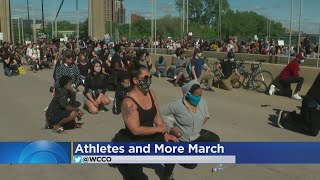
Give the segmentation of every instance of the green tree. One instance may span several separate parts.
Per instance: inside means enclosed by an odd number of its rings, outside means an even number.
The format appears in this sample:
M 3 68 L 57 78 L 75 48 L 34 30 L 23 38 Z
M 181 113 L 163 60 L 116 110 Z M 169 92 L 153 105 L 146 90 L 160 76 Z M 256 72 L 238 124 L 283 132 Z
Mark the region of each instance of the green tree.
M 84 22 L 80 23 L 79 28 L 79 35 L 80 37 L 78 38 L 82 39 L 88 37 L 88 20 L 87 18 Z
M 211 25 L 211 26 L 216 24 L 217 22 L 218 17 L 219 13 L 219 1 L 217 0 L 189 0 L 188 6 L 189 10 L 188 14 L 190 23 L 191 22 L 197 22 L 201 24 Z M 229 9 L 230 11 L 230 5 L 227 0 L 222 0 L 222 14 L 225 14 Z M 176 8 L 180 13 L 181 15 L 183 8 L 183 0 L 175 0 Z M 186 6 L 185 4 L 185 8 L 187 8 Z
M 270 19 L 267 18 L 252 11 L 243 11 L 245 12 L 239 11 L 233 11 L 229 10 L 222 18 L 222 32 L 227 35 L 233 36 L 246 37 L 253 37 L 254 35 L 258 35 L 258 37 L 265 37 L 267 32 L 267 23 Z M 285 30 L 282 25 L 283 24 L 271 20 L 271 37 L 280 37 L 284 35 L 285 34 Z

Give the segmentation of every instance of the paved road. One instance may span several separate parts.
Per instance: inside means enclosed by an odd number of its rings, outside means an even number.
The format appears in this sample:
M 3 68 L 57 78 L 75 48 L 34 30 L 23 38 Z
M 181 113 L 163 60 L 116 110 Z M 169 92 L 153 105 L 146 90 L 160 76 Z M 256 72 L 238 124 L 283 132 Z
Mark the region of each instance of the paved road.
M 56 134 L 44 129 L 44 114 L 43 110 L 48 104 L 51 98 L 48 89 L 52 82 L 52 70 L 45 70 L 36 74 L 29 72 L 25 75 L 11 78 L 4 77 L 0 67 L 1 99 L 0 118 L 2 122 L 0 128 L 0 141 L 35 141 L 39 140 L 62 141 L 110 141 L 116 132 L 124 126 L 121 117 L 113 115 L 111 111 L 98 114 L 96 116 L 85 114 L 83 120 L 85 124 L 83 129 L 72 130 L 62 135 Z M 203 97 L 207 100 L 211 116 L 210 121 L 206 124 L 206 128 L 218 134 L 222 141 L 319 141 L 319 137 L 312 137 L 293 131 L 278 128 L 272 125 L 276 118 L 276 109 L 296 110 L 300 103 L 291 99 L 279 97 L 272 97 L 244 90 L 239 90 L 232 92 L 227 92 L 223 90 L 217 90 L 213 93 L 205 93 Z M 256 179 L 279 179 L 283 180 L 320 179 L 319 165 L 224 165 L 224 170 L 217 173 L 211 173 L 211 169 L 216 165 L 200 165 L 194 170 L 188 170 L 178 166 L 175 170 L 175 176 L 176 180 L 211 179 L 235 179 L 239 180 Z M 0 165 L 1 180 L 9 180 L 44 179 L 48 180 L 67 179 L 85 180 L 90 179 L 100 180 L 111 179 L 122 179 L 117 170 L 105 165 L 28 165 Z M 182 96 L 181 89 L 174 87 L 164 79 L 154 79 L 152 87 L 156 91 L 161 106 Z M 159 179 L 152 168 L 145 168 L 145 172 L 152 179 Z M 107 93 L 112 97 L 114 92 Z M 260 105 L 271 105 L 265 108 Z M 82 99 L 79 94 L 78 99 Z

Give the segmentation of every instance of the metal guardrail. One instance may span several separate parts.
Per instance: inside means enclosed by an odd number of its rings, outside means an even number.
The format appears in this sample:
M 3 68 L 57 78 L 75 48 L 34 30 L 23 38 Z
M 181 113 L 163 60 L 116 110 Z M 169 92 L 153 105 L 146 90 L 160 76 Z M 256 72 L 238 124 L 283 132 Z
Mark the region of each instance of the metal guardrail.
M 255 54 L 235 53 L 235 58 L 236 60 L 253 61 L 257 61 L 264 60 L 266 64 L 267 63 L 276 64 L 287 64 L 288 58 L 287 56 L 279 56 Z M 202 53 L 204 57 L 210 58 L 214 58 L 219 59 L 226 58 L 227 54 L 228 53 L 222 52 L 205 51 Z M 304 66 L 317 68 L 317 66 L 319 63 L 317 58 L 309 57 L 307 57 L 305 63 L 302 65 Z M 169 55 L 173 55 L 175 51 L 176 50 L 165 49 L 161 48 L 157 48 L 156 53 L 157 54 Z M 192 56 L 193 52 L 189 50 L 186 52 L 188 56 Z M 148 51 L 152 53 L 154 50 L 154 48 L 152 52 L 150 48 L 147 48 Z M 137 49 L 135 48 L 130 48 L 133 49 Z M 294 57 L 291 58 L 294 59 Z

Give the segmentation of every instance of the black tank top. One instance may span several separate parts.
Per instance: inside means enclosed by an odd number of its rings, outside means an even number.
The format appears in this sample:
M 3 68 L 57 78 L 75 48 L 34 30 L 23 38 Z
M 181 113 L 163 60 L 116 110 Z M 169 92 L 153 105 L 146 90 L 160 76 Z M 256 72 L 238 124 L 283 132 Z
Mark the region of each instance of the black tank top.
M 141 107 L 132 97 L 128 96 L 124 97 L 130 99 L 136 104 L 138 113 L 139 113 L 140 122 L 140 126 L 149 127 L 153 127 L 154 121 L 155 118 L 157 114 L 157 110 L 155 105 L 153 97 L 150 91 L 149 92 L 151 98 L 152 104 L 152 105 L 150 109 L 146 110 Z

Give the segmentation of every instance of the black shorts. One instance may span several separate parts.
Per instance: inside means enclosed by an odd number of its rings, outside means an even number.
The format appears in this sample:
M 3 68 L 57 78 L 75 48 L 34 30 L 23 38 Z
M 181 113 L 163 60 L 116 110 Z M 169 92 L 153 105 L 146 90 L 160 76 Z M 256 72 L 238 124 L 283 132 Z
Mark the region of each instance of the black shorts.
M 54 124 L 58 124 L 62 119 L 67 118 L 70 114 L 72 112 L 70 112 L 66 110 L 61 110 L 63 111 L 60 111 L 55 114 L 54 115 L 51 120 L 50 123 L 54 125 Z

